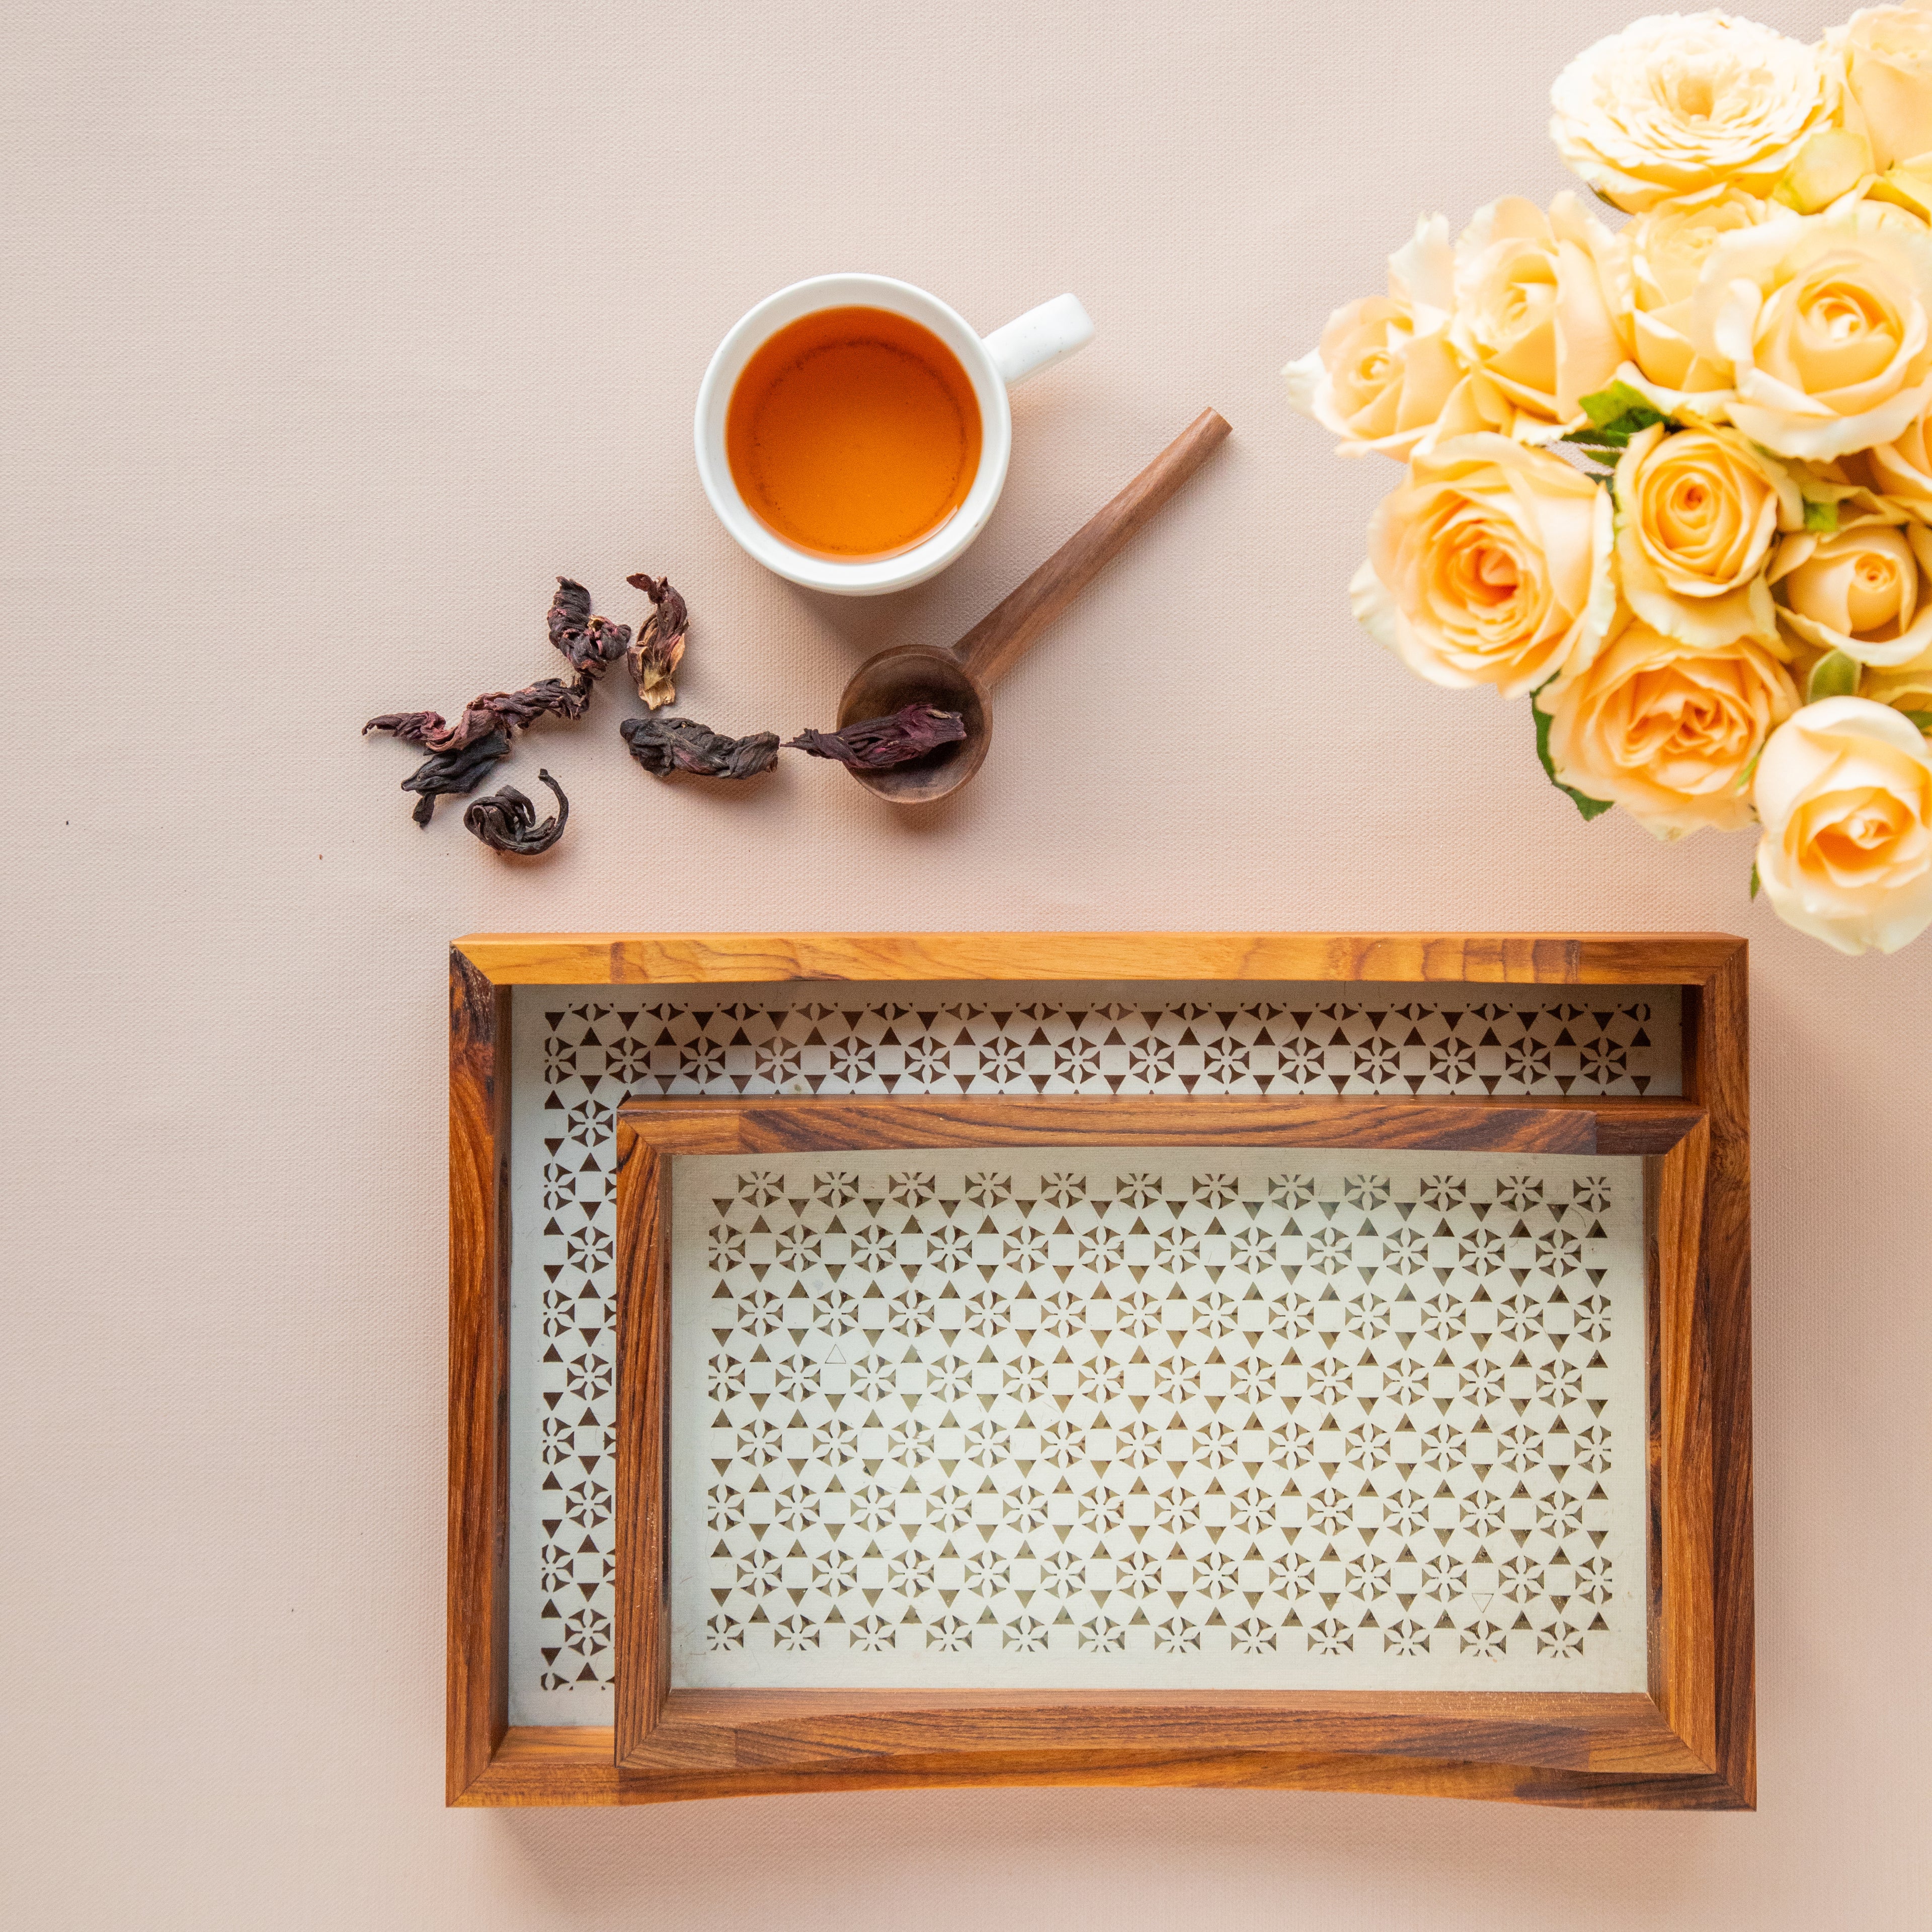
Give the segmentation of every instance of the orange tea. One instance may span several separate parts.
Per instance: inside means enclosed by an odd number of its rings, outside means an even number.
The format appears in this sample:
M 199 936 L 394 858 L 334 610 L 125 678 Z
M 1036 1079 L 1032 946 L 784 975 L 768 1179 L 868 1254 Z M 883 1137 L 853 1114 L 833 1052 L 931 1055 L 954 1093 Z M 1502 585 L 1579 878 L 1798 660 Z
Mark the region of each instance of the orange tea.
M 802 550 L 850 561 L 887 556 L 916 546 L 943 525 L 965 500 L 977 471 L 982 438 L 980 408 L 967 370 L 939 337 L 911 319 L 881 309 L 856 306 L 826 309 L 803 316 L 775 332 L 753 355 L 735 384 L 726 414 L 724 446 L 733 478 L 747 507 L 779 537 Z

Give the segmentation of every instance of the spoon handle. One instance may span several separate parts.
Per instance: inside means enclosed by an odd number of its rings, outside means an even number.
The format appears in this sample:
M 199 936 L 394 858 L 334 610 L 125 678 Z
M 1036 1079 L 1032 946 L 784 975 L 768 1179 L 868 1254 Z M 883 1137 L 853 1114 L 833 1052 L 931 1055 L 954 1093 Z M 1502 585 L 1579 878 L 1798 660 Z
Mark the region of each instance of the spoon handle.
M 1231 430 L 1227 422 L 1212 408 L 1204 410 L 1177 439 L 952 648 L 968 671 L 989 688 L 1023 655 L 1046 627 L 1064 610 L 1195 472 Z

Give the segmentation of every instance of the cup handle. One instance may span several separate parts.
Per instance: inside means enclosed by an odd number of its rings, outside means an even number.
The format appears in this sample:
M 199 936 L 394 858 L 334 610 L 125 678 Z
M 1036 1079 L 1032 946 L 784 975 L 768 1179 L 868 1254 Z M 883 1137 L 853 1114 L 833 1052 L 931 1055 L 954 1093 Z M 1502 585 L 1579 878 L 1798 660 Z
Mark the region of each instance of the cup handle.
M 983 344 L 1006 386 L 1010 388 L 1070 356 L 1092 339 L 1095 328 L 1082 304 L 1072 294 L 1064 294 L 1036 307 L 983 338 Z

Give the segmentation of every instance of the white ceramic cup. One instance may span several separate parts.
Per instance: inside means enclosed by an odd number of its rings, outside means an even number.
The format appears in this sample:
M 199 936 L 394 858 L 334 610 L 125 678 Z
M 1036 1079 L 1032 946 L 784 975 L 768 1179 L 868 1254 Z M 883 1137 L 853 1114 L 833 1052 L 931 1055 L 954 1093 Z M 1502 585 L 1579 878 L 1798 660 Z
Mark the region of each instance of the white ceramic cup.
M 908 587 L 932 577 L 961 555 L 985 525 L 1004 485 L 1010 454 L 1012 429 L 1008 388 L 1074 353 L 1092 338 L 1094 326 L 1076 298 L 1063 294 L 982 339 L 950 306 L 912 285 L 884 277 L 839 274 L 794 283 L 756 305 L 729 332 L 713 356 L 698 392 L 694 427 L 697 463 L 706 495 L 728 530 L 748 554 L 781 576 L 809 587 L 848 596 L 876 594 Z M 977 471 L 964 502 L 932 536 L 906 550 L 876 560 L 847 562 L 820 556 L 788 544 L 750 510 L 736 487 L 726 454 L 725 420 L 733 388 L 752 356 L 776 331 L 811 313 L 841 307 L 871 307 L 904 315 L 931 330 L 954 352 L 972 383 L 982 418 L 981 453 Z

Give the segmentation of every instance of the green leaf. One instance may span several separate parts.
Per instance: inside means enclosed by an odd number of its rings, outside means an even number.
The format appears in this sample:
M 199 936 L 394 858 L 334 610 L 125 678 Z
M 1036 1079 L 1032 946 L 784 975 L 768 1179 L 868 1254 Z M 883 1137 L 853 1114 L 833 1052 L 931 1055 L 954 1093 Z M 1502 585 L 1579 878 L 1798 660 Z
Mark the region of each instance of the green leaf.
M 1531 708 L 1535 721 L 1538 754 L 1543 768 L 1552 784 L 1568 795 L 1575 803 L 1582 818 L 1588 822 L 1612 808 L 1612 802 L 1591 798 L 1564 783 L 1558 777 L 1548 748 L 1551 719 L 1538 706 L 1532 694 Z
M 1627 434 L 1664 421 L 1664 416 L 1642 392 L 1627 383 L 1618 380 L 1604 389 L 1579 398 L 1579 404 L 1594 428 L 1600 430 L 1622 429 Z M 1638 419 L 1626 425 L 1626 418 Z
M 1812 668 L 1808 683 L 1806 700 L 1808 704 L 1833 697 L 1856 695 L 1862 668 L 1858 662 L 1841 650 L 1834 650 L 1820 659 Z
M 1826 533 L 1835 532 L 1839 527 L 1839 508 L 1837 502 L 1805 499 L 1804 504 L 1804 526 L 1807 531 Z
M 1932 734 L 1932 711 L 1922 710 L 1904 710 L 1901 714 L 1923 733 Z
M 1754 901 L 1761 891 L 1761 882 L 1757 866 L 1754 862 L 1750 872 L 1749 886 L 1749 898 Z

